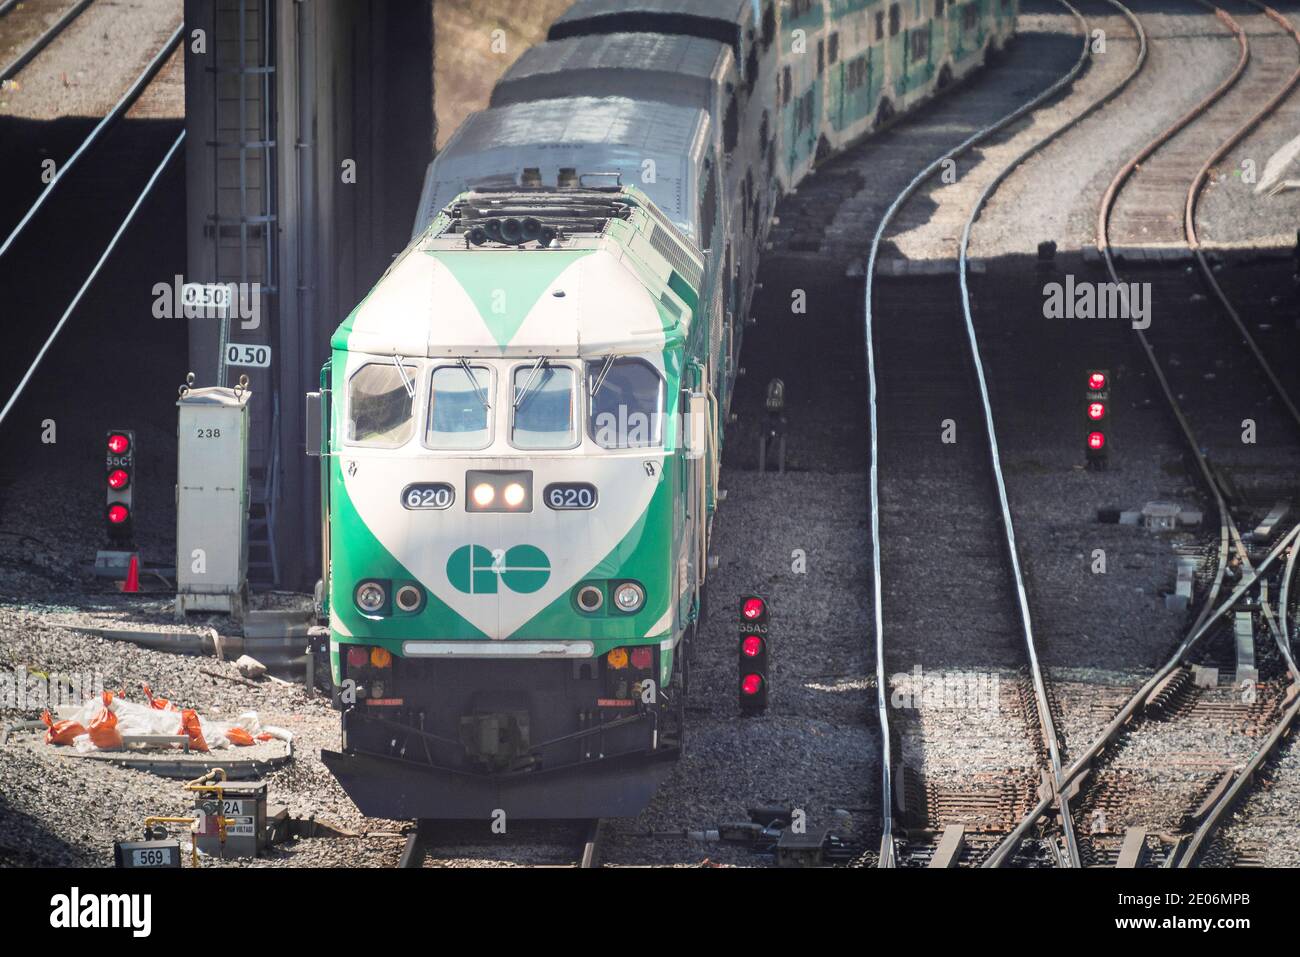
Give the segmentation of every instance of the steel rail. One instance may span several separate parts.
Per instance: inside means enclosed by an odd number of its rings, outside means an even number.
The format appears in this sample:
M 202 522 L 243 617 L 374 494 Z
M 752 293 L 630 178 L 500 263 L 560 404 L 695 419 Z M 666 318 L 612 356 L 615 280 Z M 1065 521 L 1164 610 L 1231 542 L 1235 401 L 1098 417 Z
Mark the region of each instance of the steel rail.
M 1215 611 L 1215 601 L 1221 590 L 1227 567 L 1229 547 L 1236 530 L 1228 516 L 1226 503 L 1149 342 L 1142 330 L 1134 330 L 1180 428 L 1187 439 L 1206 485 L 1215 501 L 1220 517 L 1220 539 L 1216 576 L 1187 637 L 1179 646 L 1171 658 L 1144 683 L 1065 773 L 1061 786 L 1066 793 L 1072 793 L 1080 787 L 1094 760 L 1117 735 L 1163 680 L 1177 668 L 1227 607 L 1221 606 Z M 1195 1 L 1211 11 L 1232 31 L 1241 51 L 1233 72 L 1215 88 L 1129 159 L 1110 182 L 1101 199 L 1098 216 L 1096 246 L 1103 257 L 1111 280 L 1120 285 L 1109 237 L 1110 216 L 1120 191 L 1143 162 L 1177 134 L 1198 118 L 1234 86 L 1244 72 L 1249 59 L 1249 46 L 1243 30 L 1229 15 L 1203 0 Z M 1051 800 L 1040 800 L 994 852 L 990 859 L 1005 857 L 1050 807 Z M 1243 584 L 1255 582 L 1256 576 L 1247 570 L 1233 595 L 1244 594 Z
M 1254 775 L 1289 730 L 1300 710 L 1300 672 L 1291 653 L 1288 616 L 1289 588 L 1294 573 L 1297 549 L 1290 550 L 1283 576 L 1276 623 L 1269 605 L 1263 605 L 1264 614 L 1292 679 L 1288 694 L 1292 702 L 1279 718 L 1270 734 L 1242 768 L 1236 772 L 1233 782 L 1209 810 L 1187 844 L 1182 848 L 1175 865 L 1179 868 L 1193 867 L 1206 842 L 1222 821 L 1228 810 L 1240 800 Z M 1300 426 L 1300 413 L 1235 307 L 1215 278 L 1198 238 L 1196 227 L 1197 205 L 1210 169 L 1275 110 L 1300 82 L 1299 65 L 1284 86 L 1212 153 L 1197 173 L 1187 193 L 1184 214 L 1184 231 L 1189 248 L 1193 251 L 1203 276 L 1222 308 L 1226 312 L 1295 423 Z M 1284 17 L 1258 0 L 1246 0 L 1272 20 L 1300 46 L 1300 32 Z M 1248 568 L 1250 559 L 1243 558 Z
M 1184 230 L 1188 245 L 1194 254 L 1205 280 L 1232 321 L 1295 423 L 1300 427 L 1300 412 L 1237 311 L 1218 283 L 1206 258 L 1196 230 L 1196 212 L 1198 203 L 1211 168 L 1273 112 L 1300 82 L 1300 64 L 1286 84 L 1211 154 L 1197 173 L 1187 193 L 1184 214 Z M 1279 13 L 1258 0 L 1246 0 L 1272 20 L 1300 46 L 1300 33 L 1294 25 Z
M 1030 100 L 992 124 L 976 131 L 952 149 L 945 152 L 922 169 L 893 200 L 880 221 L 871 244 L 865 276 L 864 305 L 864 332 L 869 389 L 870 456 L 869 483 L 872 548 L 873 621 L 875 633 L 877 717 L 880 725 L 882 762 L 881 773 L 881 802 L 882 832 L 878 868 L 893 868 L 897 864 L 893 833 L 892 794 L 892 750 L 888 704 L 888 684 L 885 672 L 878 460 L 879 434 L 872 303 L 876 262 L 885 232 L 902 206 L 947 160 L 954 159 L 1024 116 L 1071 84 L 1089 61 L 1091 39 L 1085 18 L 1066 0 L 1058 0 L 1077 20 L 1083 39 L 1080 55 L 1071 70 Z
M 93 0 L 80 0 L 77 4 L 66 12 L 56 23 L 38 37 L 14 60 L 0 70 L 0 85 L 8 80 L 20 71 L 29 63 L 57 36 L 75 19 L 90 6 Z M 7 12 L 7 8 L 1 12 Z
M 1208 811 L 1189 841 L 1183 846 L 1175 864 L 1177 868 L 1189 868 L 1194 866 L 1207 840 L 1219 826 L 1227 812 L 1241 799 L 1260 768 L 1288 733 L 1300 711 L 1300 673 L 1291 654 L 1287 608 L 1289 596 L 1289 586 L 1294 574 L 1299 547 L 1293 546 L 1290 550 L 1283 575 L 1279 606 L 1281 632 L 1278 638 L 1279 648 L 1293 677 L 1287 693 L 1291 702 L 1261 745 L 1246 763 L 1235 774 L 1233 782 Z M 1298 525 L 1292 534 L 1300 530 Z
M 109 112 L 99 121 L 73 153 L 58 169 L 55 175 L 0 245 L 0 258 L 4 255 L 52 193 L 55 188 L 81 157 L 106 129 L 123 116 L 139 97 L 180 43 L 184 28 L 182 23 L 163 47 Z
M 997 490 L 1008 552 L 1013 567 L 1022 631 L 1032 675 L 1036 702 L 1053 770 L 1052 789 L 1060 812 L 1068 864 L 1073 867 L 1081 867 L 1076 833 L 1067 795 L 1061 792 L 1062 766 L 1058 739 L 1035 642 L 1031 612 L 1020 564 L 1019 552 L 1002 465 L 991 400 L 973 316 L 969 283 L 969 246 L 974 225 L 993 194 L 1024 162 L 1118 96 L 1140 72 L 1145 64 L 1147 49 L 1145 32 L 1131 10 L 1118 0 L 1106 0 L 1129 20 L 1139 41 L 1139 51 L 1133 68 L 1108 90 L 1082 110 L 1026 148 L 1007 164 L 979 195 L 966 221 L 960 243 L 959 279 L 964 320 L 979 387 L 985 426 L 989 437 L 990 463 Z M 1014 846 L 1004 847 L 1000 843 L 997 857 L 990 856 L 982 866 L 999 867 L 1015 850 Z
M 141 191 L 89 274 L 41 347 L 36 356 L 0 411 L 0 427 L 2 425 L 35 373 L 50 348 L 123 236 L 184 141 L 185 135 L 183 129 L 177 136 Z

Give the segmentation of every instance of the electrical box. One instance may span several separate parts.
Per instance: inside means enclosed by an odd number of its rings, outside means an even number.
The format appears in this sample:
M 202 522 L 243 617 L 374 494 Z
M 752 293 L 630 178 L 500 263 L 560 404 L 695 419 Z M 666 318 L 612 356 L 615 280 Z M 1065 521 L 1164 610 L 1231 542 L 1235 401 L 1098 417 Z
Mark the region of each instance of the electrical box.
M 225 612 L 241 620 L 247 604 L 247 577 L 249 492 L 248 481 L 249 407 L 251 393 L 245 388 L 210 387 L 195 389 L 183 387 L 177 403 L 179 414 L 177 502 L 176 614 L 179 619 L 190 611 Z
M 195 844 L 201 853 L 226 859 L 256 857 L 267 845 L 267 804 L 268 786 L 262 782 L 223 782 L 220 786 L 220 798 L 217 797 L 217 785 L 203 792 L 195 799 L 194 810 L 203 813 L 194 834 Z M 221 829 L 217 821 L 218 813 L 226 819 L 224 843 L 221 839 Z

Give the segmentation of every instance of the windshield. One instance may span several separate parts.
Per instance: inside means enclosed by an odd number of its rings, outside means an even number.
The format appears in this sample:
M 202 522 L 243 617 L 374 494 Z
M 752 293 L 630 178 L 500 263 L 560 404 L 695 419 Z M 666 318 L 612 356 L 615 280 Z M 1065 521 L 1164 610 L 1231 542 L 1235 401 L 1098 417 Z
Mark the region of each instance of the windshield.
M 348 417 L 346 427 L 346 442 L 383 447 L 396 447 L 408 441 L 414 433 L 413 396 L 409 384 L 419 372 L 415 365 L 392 362 L 376 362 L 363 365 L 348 382 Z
M 578 443 L 574 411 L 574 370 L 568 366 L 544 364 L 540 362 L 516 367 L 513 372 L 513 415 L 510 441 L 515 448 L 527 450 L 571 448 Z
M 588 389 L 591 396 L 588 430 L 592 440 L 605 449 L 624 449 L 657 446 L 661 444 L 664 400 L 664 384 L 659 372 L 646 360 L 634 357 L 616 357 L 587 362 Z
M 472 450 L 486 448 L 491 442 L 490 412 L 486 399 L 491 393 L 491 373 L 487 367 L 464 364 L 440 366 L 433 371 L 426 445 L 435 449 Z

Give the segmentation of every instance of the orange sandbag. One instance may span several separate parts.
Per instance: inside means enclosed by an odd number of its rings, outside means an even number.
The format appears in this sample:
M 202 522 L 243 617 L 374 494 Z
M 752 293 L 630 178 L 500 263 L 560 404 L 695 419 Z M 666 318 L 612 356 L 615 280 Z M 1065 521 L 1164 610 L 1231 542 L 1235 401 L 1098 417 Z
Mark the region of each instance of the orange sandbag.
M 226 736 L 231 743 L 236 746 L 250 746 L 254 744 L 253 736 L 241 727 L 235 726 L 229 729 L 225 732 Z
M 275 736 L 267 732 L 263 732 L 256 735 L 256 740 L 264 742 L 274 740 Z
M 146 698 L 151 707 L 159 710 L 178 711 L 179 709 L 167 699 L 163 698 L 155 698 L 152 694 L 150 686 L 142 682 L 142 687 Z
M 47 727 L 45 738 L 46 744 L 63 745 L 71 745 L 75 737 L 86 733 L 85 728 L 79 723 L 70 719 L 55 723 L 47 709 L 42 715 L 41 720 Z
M 123 741 L 122 736 L 117 726 L 118 722 L 117 716 L 111 711 L 110 706 L 113 696 L 113 692 L 104 692 L 102 709 L 91 721 L 87 731 L 93 744 L 101 750 L 115 750 L 123 747 Z
M 190 738 L 191 749 L 201 752 L 207 752 L 209 748 L 202 733 L 200 722 L 195 709 L 182 709 L 181 714 L 181 725 L 178 733 L 186 734 Z

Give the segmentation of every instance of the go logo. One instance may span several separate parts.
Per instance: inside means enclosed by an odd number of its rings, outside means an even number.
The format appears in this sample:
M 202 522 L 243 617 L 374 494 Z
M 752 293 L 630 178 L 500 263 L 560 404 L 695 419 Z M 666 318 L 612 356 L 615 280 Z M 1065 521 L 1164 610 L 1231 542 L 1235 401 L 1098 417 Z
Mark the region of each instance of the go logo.
M 458 591 L 468 594 L 498 594 L 500 582 L 510 591 L 527 594 L 539 591 L 549 580 L 551 568 L 548 558 L 542 550 L 532 545 L 519 545 L 507 550 L 492 550 L 482 545 L 466 545 L 454 551 L 448 559 L 446 569 L 448 580 Z

